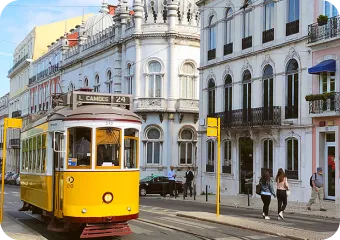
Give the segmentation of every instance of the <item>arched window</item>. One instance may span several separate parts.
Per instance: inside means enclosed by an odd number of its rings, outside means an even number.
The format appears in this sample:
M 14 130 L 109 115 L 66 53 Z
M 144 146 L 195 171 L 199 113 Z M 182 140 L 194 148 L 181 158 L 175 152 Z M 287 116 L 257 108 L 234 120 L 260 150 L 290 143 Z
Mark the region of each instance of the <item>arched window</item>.
M 217 49 L 216 48 L 216 35 L 217 25 L 215 24 L 216 20 L 216 18 L 215 16 L 211 16 L 209 20 L 209 50 Z
M 252 100 L 251 81 L 251 74 L 249 70 L 246 70 L 243 74 L 243 81 L 242 86 L 243 84 L 243 117 L 244 123 L 248 122 L 252 120 L 251 107 L 252 109 Z
M 211 115 L 215 113 L 215 81 L 212 79 L 210 79 L 208 83 L 208 115 Z
M 273 140 L 269 139 L 267 139 L 263 141 L 263 169 L 269 170 L 269 171 L 272 175 L 273 171 Z
M 232 110 L 232 79 L 231 75 L 228 74 L 225 79 L 225 102 L 224 107 L 225 105 L 225 111 L 227 112 L 231 112 Z
M 194 141 L 194 133 L 189 129 L 184 129 L 180 134 L 180 148 L 179 153 L 180 151 L 180 164 L 183 165 L 189 165 L 193 164 L 194 154 L 194 146 L 195 148 Z
M 263 98 L 264 116 L 264 120 L 272 120 L 273 118 L 273 88 L 274 90 L 273 81 L 273 70 L 272 66 L 268 65 L 266 66 L 265 67 L 263 73 Z
M 108 93 L 111 93 L 112 91 L 112 74 L 110 70 L 108 70 L 107 75 L 107 81 L 106 81 L 107 83 Z
M 126 80 L 127 92 L 128 94 L 132 94 L 133 92 L 132 93 L 133 85 L 132 87 L 133 83 L 133 78 L 132 65 L 129 63 L 127 66 L 127 75 Z
M 227 173 L 231 174 L 232 158 L 232 142 L 228 140 L 223 142 L 223 160 L 222 165 L 223 163 L 222 169 L 222 173 Z
M 162 96 L 162 84 L 161 69 L 161 65 L 159 62 L 155 61 L 151 61 L 148 66 L 149 85 L 149 97 L 153 97 L 158 98 Z
M 147 164 L 161 164 L 161 133 L 157 128 L 153 127 L 152 127 L 148 129 L 146 133 L 147 140 L 146 145 L 146 154 Z
M 88 80 L 89 79 L 85 78 L 84 83 L 84 87 L 88 87 Z
M 298 118 L 299 93 L 299 75 L 298 71 L 299 67 L 297 62 L 295 59 L 291 59 L 288 63 L 287 65 L 286 74 L 286 99 L 285 118 L 287 119 L 291 119 Z
M 212 140 L 208 140 L 207 143 L 207 159 L 206 168 L 206 172 L 214 172 L 215 170 L 214 166 L 215 164 L 215 142 Z
M 299 146 L 298 139 L 292 137 L 287 139 L 286 140 L 286 165 L 287 163 L 286 174 L 291 177 L 288 178 L 292 179 L 300 179 L 298 178 L 299 172 Z
M 100 92 L 99 89 L 100 87 L 100 83 L 99 76 L 98 73 L 95 77 L 95 78 L 94 92 Z
M 226 13 L 225 18 L 226 16 L 225 23 L 225 45 L 231 44 L 233 42 L 232 37 L 232 27 L 233 11 L 231 7 L 228 7 L 226 11 Z M 231 47 L 231 53 L 232 51 L 232 45 Z M 230 46 L 228 47 L 230 48 Z M 228 50 L 230 51 L 230 49 Z M 226 56 L 226 53 L 225 54 Z
M 182 68 L 182 74 L 181 72 L 182 77 L 181 78 L 181 98 L 186 99 L 194 99 L 195 85 L 194 81 L 195 77 L 194 78 L 195 69 L 194 65 L 190 63 L 185 63 Z

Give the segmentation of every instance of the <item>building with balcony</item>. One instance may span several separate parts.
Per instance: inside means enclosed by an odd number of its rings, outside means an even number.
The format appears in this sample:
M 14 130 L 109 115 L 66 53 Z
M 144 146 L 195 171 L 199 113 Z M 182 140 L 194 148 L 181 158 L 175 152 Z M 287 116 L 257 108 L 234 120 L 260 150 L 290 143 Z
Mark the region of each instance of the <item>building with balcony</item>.
M 4 118 L 8 117 L 8 107 L 9 93 L 8 93 L 5 95 L 0 97 L 0 158 L 2 159 L 3 144 L 4 130 Z M 1 163 L 2 165 L 2 160 Z
M 308 81 L 311 85 L 311 93 L 304 97 L 309 104 L 309 114 L 313 122 L 313 156 L 312 161 L 314 170 L 319 166 L 323 167 L 324 177 L 325 198 L 333 200 L 340 205 L 340 166 L 339 162 L 340 132 L 340 77 L 339 73 L 340 55 L 340 19 L 338 11 L 333 5 L 326 1 L 318 1 L 314 0 L 314 4 L 315 8 L 314 13 L 314 22 L 308 26 L 308 45 L 312 50 L 312 65 L 308 67 L 309 77 Z M 319 19 L 320 14 L 328 17 L 325 19 Z
M 211 192 L 216 192 L 217 150 L 217 140 L 206 136 L 206 117 L 221 117 L 221 195 L 251 194 L 256 197 L 255 188 L 264 170 L 268 170 L 274 178 L 279 168 L 284 168 L 291 188 L 290 201 L 308 202 L 310 195 L 309 179 L 312 173 L 312 155 L 310 149 L 312 145 L 312 124 L 305 96 L 311 92 L 307 67 L 312 63 L 312 55 L 306 45 L 306 39 L 308 35 L 308 25 L 313 22 L 313 7 L 307 0 L 263 1 L 211 1 L 201 0 L 196 3 L 200 7 L 201 19 L 201 42 L 199 115 L 200 123 L 198 134 L 198 191 L 204 191 L 207 184 Z
M 8 107 L 9 113 L 9 117 L 16 118 L 22 118 L 24 127 L 27 122 L 30 111 L 29 107 L 30 97 L 30 93 L 28 89 L 29 82 L 29 78 L 40 70 L 45 69 L 45 63 L 47 67 L 46 61 L 37 66 L 38 67 L 32 70 L 31 63 L 40 58 L 42 54 L 48 50 L 47 45 L 59 38 L 65 31 L 65 24 L 68 25 L 74 26 L 81 23 L 83 17 L 70 18 L 64 21 L 57 22 L 35 27 L 16 48 L 13 57 L 13 67 L 8 72 L 8 78 L 10 78 L 10 84 L 9 103 Z M 9 144 L 7 150 L 8 151 L 7 164 L 6 168 L 10 171 L 19 172 L 19 167 L 20 145 L 17 145 L 17 139 L 20 139 L 20 129 L 10 129 L 8 132 L 9 143 L 16 143 L 14 144 Z M 92 15 L 86 15 L 86 19 Z
M 128 5 L 127 0 L 121 0 L 118 6 L 111 6 L 104 2 L 99 13 L 93 16 L 49 46 L 49 51 L 43 56 L 58 56 L 58 72 L 50 74 L 50 70 L 42 73 L 50 80 L 58 76 L 58 84 L 51 86 L 51 82 L 47 83 L 47 90 L 39 88 L 36 83 L 39 76 L 30 76 L 31 106 L 32 112 L 38 112 L 41 103 L 50 106 L 51 100 L 39 102 L 35 99 L 49 99 L 45 91 L 58 94 L 79 89 L 97 92 L 133 94 L 134 103 L 134 111 L 141 116 L 143 123 L 141 135 L 140 156 L 141 176 L 146 176 L 152 174 L 165 174 L 171 164 L 180 170 L 195 165 L 197 140 L 198 110 L 198 67 L 200 47 L 199 12 L 194 0 L 133 0 L 133 6 Z

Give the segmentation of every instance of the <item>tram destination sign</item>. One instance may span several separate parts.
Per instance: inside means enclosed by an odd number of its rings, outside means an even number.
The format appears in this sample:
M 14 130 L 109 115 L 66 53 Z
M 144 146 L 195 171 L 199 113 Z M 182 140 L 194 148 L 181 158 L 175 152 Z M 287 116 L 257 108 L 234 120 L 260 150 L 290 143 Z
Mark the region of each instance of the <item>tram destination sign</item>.
M 77 102 L 88 103 L 108 104 L 118 104 L 125 105 L 130 104 L 130 97 L 126 96 L 111 95 L 111 96 L 106 95 L 102 95 L 84 94 L 77 94 Z

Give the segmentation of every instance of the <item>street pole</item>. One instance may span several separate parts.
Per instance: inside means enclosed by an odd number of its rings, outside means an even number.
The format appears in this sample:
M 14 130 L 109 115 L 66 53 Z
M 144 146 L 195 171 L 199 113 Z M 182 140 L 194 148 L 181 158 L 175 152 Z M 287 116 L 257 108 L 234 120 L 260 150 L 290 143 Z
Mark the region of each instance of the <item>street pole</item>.
M 219 217 L 220 213 L 220 118 L 218 118 L 217 135 L 217 189 L 216 200 L 217 208 L 216 213 L 217 211 L 217 217 Z

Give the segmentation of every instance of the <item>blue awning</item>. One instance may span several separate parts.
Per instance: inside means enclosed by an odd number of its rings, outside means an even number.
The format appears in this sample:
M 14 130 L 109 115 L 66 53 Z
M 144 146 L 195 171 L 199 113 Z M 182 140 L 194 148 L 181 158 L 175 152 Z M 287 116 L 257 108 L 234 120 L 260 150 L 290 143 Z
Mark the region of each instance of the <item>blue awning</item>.
M 324 72 L 336 72 L 336 61 L 332 59 L 328 60 L 326 60 L 308 69 L 308 73 L 311 74 L 318 74 Z

